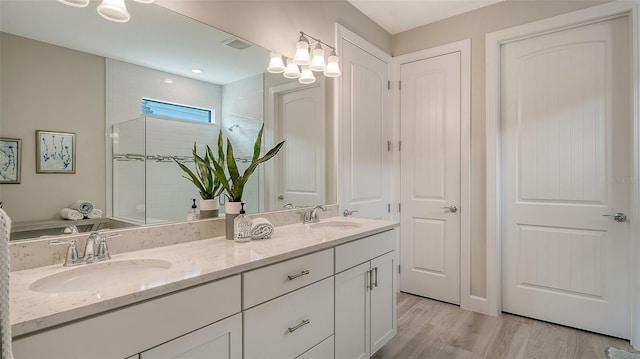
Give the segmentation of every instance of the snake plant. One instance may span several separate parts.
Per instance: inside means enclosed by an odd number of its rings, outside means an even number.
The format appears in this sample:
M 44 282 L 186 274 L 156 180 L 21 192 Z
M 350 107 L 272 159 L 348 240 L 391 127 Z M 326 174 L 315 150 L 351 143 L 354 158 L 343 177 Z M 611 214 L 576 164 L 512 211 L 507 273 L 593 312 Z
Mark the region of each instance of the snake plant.
M 226 151 L 226 170 L 223 162 L 212 161 L 210 164 L 215 176 L 219 181 L 226 195 L 231 202 L 241 202 L 244 188 L 249 178 L 253 173 L 259 164 L 266 162 L 277 154 L 284 144 L 285 140 L 279 143 L 267 152 L 264 156 L 260 156 L 264 126 L 264 123 L 258 133 L 253 149 L 253 154 L 251 163 L 241 176 L 233 153 L 233 147 L 231 141 L 227 138 Z M 223 156 L 223 144 L 219 137 L 218 144 L 218 150 L 219 156 Z
M 196 144 L 195 143 L 192 151 L 194 162 L 196 166 L 196 171 L 195 173 L 189 168 L 174 158 L 174 160 L 188 176 L 183 176 L 194 184 L 198 190 L 202 199 L 207 200 L 216 198 L 224 190 L 218 177 L 214 174 L 213 165 L 214 163 L 220 166 L 224 166 L 224 153 L 219 151 L 217 160 L 216 160 L 210 147 L 207 145 L 204 157 L 198 156 L 196 148 Z M 218 139 L 218 148 L 222 149 L 222 131 L 219 132 Z

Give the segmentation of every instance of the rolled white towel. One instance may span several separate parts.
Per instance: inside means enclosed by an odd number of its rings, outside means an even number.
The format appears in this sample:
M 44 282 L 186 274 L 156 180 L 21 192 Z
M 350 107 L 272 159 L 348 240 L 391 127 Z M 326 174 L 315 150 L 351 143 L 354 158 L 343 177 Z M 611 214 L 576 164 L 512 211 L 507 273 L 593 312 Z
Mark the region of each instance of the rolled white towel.
M 95 205 L 91 202 L 83 200 L 79 200 L 68 207 L 79 212 L 86 215 L 92 211 Z
M 271 222 L 264 218 L 256 218 L 252 220 L 251 231 L 251 235 L 252 239 L 266 239 L 271 237 L 274 231 L 274 227 Z
M 80 220 L 84 218 L 84 214 L 76 210 L 69 208 L 64 208 L 60 211 L 60 215 L 63 219 L 72 220 Z
M 92 219 L 98 218 L 102 218 L 103 211 L 99 209 L 95 209 L 95 208 L 92 210 L 87 214 L 86 215 L 87 218 Z

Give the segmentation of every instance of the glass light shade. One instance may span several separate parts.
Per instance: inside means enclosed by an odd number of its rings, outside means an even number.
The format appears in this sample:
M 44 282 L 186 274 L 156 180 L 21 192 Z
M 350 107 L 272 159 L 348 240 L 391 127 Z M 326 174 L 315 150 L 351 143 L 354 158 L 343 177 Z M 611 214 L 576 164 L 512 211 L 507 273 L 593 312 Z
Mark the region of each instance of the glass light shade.
M 335 52 L 332 52 L 332 55 L 328 57 L 328 60 L 326 68 L 323 74 L 327 77 L 338 77 L 342 74 L 339 67 L 338 58 L 335 54 Z
M 101 4 L 97 8 L 97 12 L 104 18 L 111 21 L 122 23 L 129 21 L 130 15 L 126 8 L 124 0 L 103 0 Z
M 58 0 L 58 2 L 63 3 L 63 4 L 75 7 L 85 7 L 89 5 L 89 0 Z
M 318 71 L 320 72 L 325 71 L 326 67 L 324 56 L 324 50 L 320 47 L 319 43 L 318 45 L 313 51 L 313 57 L 309 66 L 309 68 L 313 71 Z
M 297 78 L 301 76 L 301 75 L 300 71 L 298 67 L 291 59 L 287 59 L 287 65 L 283 75 L 286 78 Z
M 298 81 L 302 84 L 310 84 L 314 83 L 316 79 L 315 78 L 313 74 L 312 70 L 307 67 L 306 67 L 302 69 L 301 75 Z
M 284 63 L 280 54 L 275 52 L 271 52 L 270 57 L 270 62 L 267 71 L 271 73 L 281 73 L 285 71 L 286 67 Z
M 309 48 L 309 44 L 307 40 L 302 37 L 296 44 L 296 51 L 293 62 L 297 65 L 309 65 L 311 62 L 311 58 L 308 50 Z

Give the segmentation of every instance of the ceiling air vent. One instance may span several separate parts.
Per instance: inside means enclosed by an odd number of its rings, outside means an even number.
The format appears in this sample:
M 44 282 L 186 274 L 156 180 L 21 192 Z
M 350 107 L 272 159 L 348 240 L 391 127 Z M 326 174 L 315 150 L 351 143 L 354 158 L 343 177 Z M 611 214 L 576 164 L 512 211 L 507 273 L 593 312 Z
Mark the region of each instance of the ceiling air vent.
M 236 37 L 231 37 L 221 42 L 224 44 L 238 50 L 243 50 L 252 46 L 252 44 L 244 40 L 240 39 Z

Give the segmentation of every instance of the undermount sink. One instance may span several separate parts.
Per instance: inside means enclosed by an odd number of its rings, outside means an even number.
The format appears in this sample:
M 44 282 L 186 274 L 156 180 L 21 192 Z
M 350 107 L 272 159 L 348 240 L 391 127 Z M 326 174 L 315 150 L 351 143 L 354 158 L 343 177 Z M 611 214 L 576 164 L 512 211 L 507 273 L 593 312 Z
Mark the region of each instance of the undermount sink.
M 34 282 L 30 285 L 29 289 L 36 292 L 45 293 L 56 293 L 80 291 L 99 289 L 125 284 L 143 284 L 150 280 L 158 278 L 164 272 L 170 268 L 172 264 L 168 261 L 155 259 L 138 259 L 136 260 L 108 261 L 99 263 L 89 264 L 71 268 L 62 272 L 50 275 Z
M 349 221 L 327 221 L 325 222 L 321 222 L 315 223 L 310 225 L 310 228 L 314 229 L 331 230 L 343 230 L 359 228 L 364 226 L 360 223 Z

